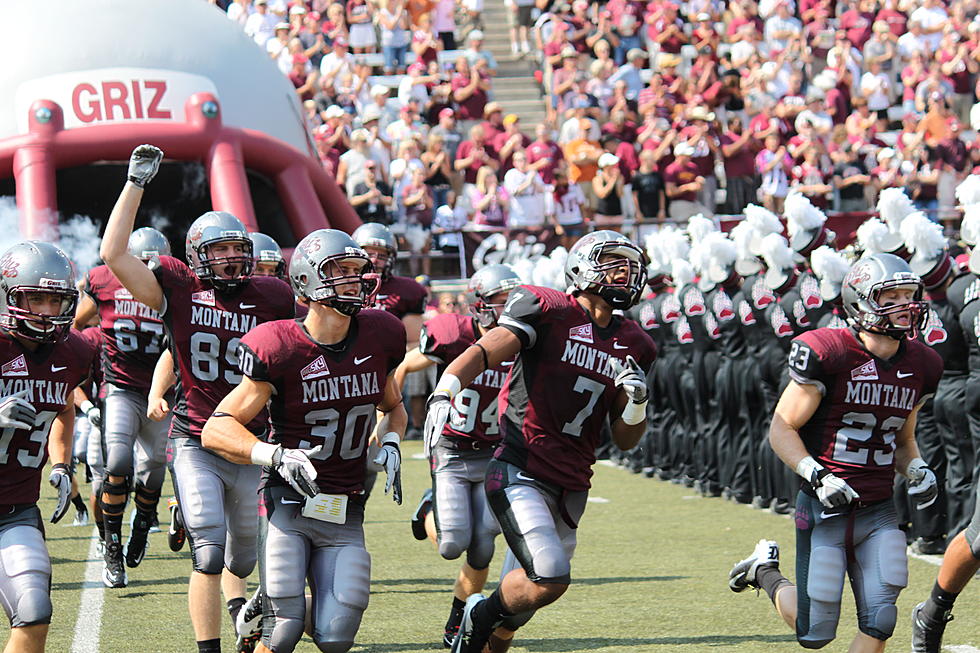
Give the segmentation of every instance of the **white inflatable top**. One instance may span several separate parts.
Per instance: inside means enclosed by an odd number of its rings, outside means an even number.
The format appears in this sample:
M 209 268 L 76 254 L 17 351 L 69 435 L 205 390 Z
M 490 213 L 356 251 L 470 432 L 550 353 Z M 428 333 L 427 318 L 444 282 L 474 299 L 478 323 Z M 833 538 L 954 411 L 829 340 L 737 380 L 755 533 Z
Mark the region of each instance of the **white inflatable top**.
M 0 2 L 0 39 L 10 59 L 0 79 L 0 140 L 26 132 L 27 112 L 33 100 L 48 99 L 57 102 L 64 110 L 66 130 L 110 122 L 184 121 L 184 102 L 196 92 L 212 92 L 221 103 L 223 124 L 262 131 L 287 143 L 305 154 L 308 150 L 301 108 L 293 87 L 267 54 L 219 9 L 203 0 L 77 0 L 39 5 L 33 2 Z

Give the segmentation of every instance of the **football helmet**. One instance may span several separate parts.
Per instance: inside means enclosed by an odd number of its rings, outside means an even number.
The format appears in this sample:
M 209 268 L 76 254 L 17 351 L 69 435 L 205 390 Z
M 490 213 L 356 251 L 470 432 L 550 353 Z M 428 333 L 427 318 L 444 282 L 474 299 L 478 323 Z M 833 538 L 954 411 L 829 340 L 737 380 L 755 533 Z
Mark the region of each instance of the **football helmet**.
M 31 341 L 51 343 L 63 339 L 71 327 L 78 300 L 74 271 L 71 262 L 61 249 L 50 243 L 38 241 L 25 241 L 10 247 L 0 258 L 0 327 Z M 60 309 L 57 315 L 44 315 L 30 310 L 25 297 L 29 293 L 43 293 L 57 295 L 60 299 Z
M 276 241 L 268 235 L 261 233 L 250 233 L 249 236 L 252 242 L 253 252 L 253 275 L 259 263 L 270 263 L 275 264 L 275 271 L 273 276 L 285 280 L 286 276 L 286 263 L 280 247 Z
M 172 256 L 172 251 L 169 241 L 163 233 L 152 227 L 143 227 L 132 232 L 129 239 L 128 246 L 129 253 L 144 262 L 152 269 L 159 266 L 159 256 Z
M 607 302 L 613 309 L 626 309 L 639 302 L 647 277 L 648 258 L 643 250 L 621 234 L 610 230 L 600 230 L 584 236 L 573 245 L 566 260 L 565 273 L 567 282 L 571 290 L 596 294 Z M 607 275 L 621 267 L 624 261 L 628 264 L 628 275 L 624 281 L 609 281 Z M 616 257 L 612 260 L 600 261 L 602 257 Z
M 195 274 L 203 281 L 208 282 L 219 291 L 233 290 L 246 284 L 253 270 L 252 243 L 245 227 L 240 220 L 230 213 L 222 211 L 209 211 L 196 219 L 189 228 L 185 244 L 187 262 Z M 239 256 L 213 257 L 210 252 L 211 245 L 228 242 L 239 243 L 243 248 L 243 254 Z M 236 276 L 229 278 L 223 278 L 214 273 L 213 266 L 240 264 L 241 268 Z
M 382 257 L 373 254 L 369 254 L 375 270 L 380 275 L 382 280 L 386 280 L 390 278 L 393 272 L 397 256 L 397 240 L 388 227 L 377 223 L 366 223 L 357 228 L 353 233 L 352 238 L 360 248 L 375 247 L 386 250 L 386 256 Z
M 319 229 L 306 236 L 295 248 L 289 267 L 289 279 L 296 296 L 329 306 L 346 316 L 352 316 L 371 302 L 380 284 L 380 276 L 375 272 L 368 254 L 349 236 L 341 231 L 333 229 Z M 345 273 L 339 264 L 354 261 L 360 264 L 360 272 L 356 274 Z
M 923 328 L 928 317 L 927 303 L 922 300 L 924 291 L 921 279 L 911 269 L 906 261 L 893 254 L 879 253 L 861 259 L 852 265 L 842 284 L 841 297 L 848 321 L 853 327 L 899 339 L 906 337 L 913 338 Z M 910 288 L 914 290 L 913 300 L 907 303 L 883 306 L 878 302 L 882 292 L 894 288 Z M 911 311 L 911 320 L 908 327 L 893 325 L 890 316 L 905 311 Z
M 465 296 L 470 311 L 482 327 L 489 328 L 495 325 L 499 315 L 498 310 L 502 310 L 503 304 L 491 304 L 492 297 L 502 292 L 508 292 L 522 283 L 520 278 L 510 266 L 503 264 L 491 264 L 482 268 L 473 274 L 469 281 Z

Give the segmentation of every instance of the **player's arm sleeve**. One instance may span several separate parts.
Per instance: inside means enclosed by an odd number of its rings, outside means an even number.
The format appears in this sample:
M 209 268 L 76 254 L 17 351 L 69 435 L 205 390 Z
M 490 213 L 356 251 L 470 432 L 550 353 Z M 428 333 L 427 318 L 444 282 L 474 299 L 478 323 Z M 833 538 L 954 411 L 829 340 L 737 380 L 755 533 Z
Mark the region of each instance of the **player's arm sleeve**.
M 420 331 L 418 348 L 421 354 L 427 358 L 439 364 L 446 364 L 445 347 L 440 341 L 436 333 L 431 333 L 430 330 L 431 321 L 422 326 Z
M 800 384 L 815 386 L 822 394 L 826 394 L 826 375 L 819 351 L 814 350 L 806 340 L 798 337 L 791 342 L 787 361 L 790 379 Z
M 416 296 L 406 300 L 406 304 L 405 313 L 411 315 L 420 315 L 424 314 L 426 309 L 427 293 L 424 287 L 419 284 L 416 284 L 418 288 Z
M 160 256 L 160 265 L 155 267 L 153 272 L 162 290 L 163 296 L 162 306 L 159 312 L 162 316 L 168 311 L 171 296 L 175 288 L 191 288 L 194 282 L 194 276 L 190 269 L 183 263 L 177 259 L 167 256 Z
M 250 334 L 246 334 L 239 344 L 237 352 L 241 373 L 254 381 L 273 384 L 270 356 L 253 340 L 251 343 L 247 342 Z
M 525 287 L 519 287 L 510 294 L 503 313 L 498 321 L 498 325 L 512 332 L 520 340 L 523 349 L 533 348 L 537 342 L 538 336 L 537 328 L 541 321 L 544 308 L 542 298 L 536 293 Z
M 388 340 L 388 358 L 387 372 L 390 376 L 404 359 L 407 345 L 407 336 L 405 328 L 401 321 L 391 315 L 392 332 L 391 336 Z

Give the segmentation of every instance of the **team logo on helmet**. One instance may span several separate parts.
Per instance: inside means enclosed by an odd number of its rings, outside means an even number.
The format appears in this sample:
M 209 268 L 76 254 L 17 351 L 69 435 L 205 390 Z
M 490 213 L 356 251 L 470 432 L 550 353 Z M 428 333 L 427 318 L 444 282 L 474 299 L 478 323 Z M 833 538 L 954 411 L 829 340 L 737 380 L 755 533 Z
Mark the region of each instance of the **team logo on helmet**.
M 0 261 L 0 273 L 3 277 L 14 278 L 18 275 L 19 262 L 11 255 L 7 253 Z
M 324 377 L 330 374 L 327 364 L 323 355 L 320 355 L 313 361 L 304 367 L 301 371 L 301 377 L 303 381 Z
M 868 263 L 861 263 L 852 267 L 845 280 L 844 284 L 851 284 L 856 286 L 868 281 L 871 279 L 871 265 Z
M 869 361 L 856 368 L 851 371 L 851 380 L 856 381 L 878 380 L 879 378 L 875 362 L 874 360 L 869 360 Z
M 8 377 L 15 377 L 28 376 L 28 370 L 25 356 L 22 354 L 2 365 L 0 369 L 0 375 Z

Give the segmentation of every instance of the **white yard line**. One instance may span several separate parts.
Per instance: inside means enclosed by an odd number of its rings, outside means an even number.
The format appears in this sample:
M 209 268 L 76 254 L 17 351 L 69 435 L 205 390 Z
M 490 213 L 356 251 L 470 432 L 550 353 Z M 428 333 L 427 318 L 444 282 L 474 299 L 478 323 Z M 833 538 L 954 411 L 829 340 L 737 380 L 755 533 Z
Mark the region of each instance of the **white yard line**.
M 909 548 L 908 553 L 909 557 L 920 560 L 934 566 L 940 567 L 944 557 L 940 555 L 925 555 L 914 553 Z
M 98 531 L 94 528 L 90 544 L 78 614 L 74 630 L 71 653 L 97 653 L 100 649 L 100 632 L 105 588 L 102 580 L 103 560 L 99 554 L 98 541 Z
M 947 645 L 943 646 L 943 650 L 952 653 L 980 653 L 980 648 L 975 647 L 971 645 Z

